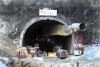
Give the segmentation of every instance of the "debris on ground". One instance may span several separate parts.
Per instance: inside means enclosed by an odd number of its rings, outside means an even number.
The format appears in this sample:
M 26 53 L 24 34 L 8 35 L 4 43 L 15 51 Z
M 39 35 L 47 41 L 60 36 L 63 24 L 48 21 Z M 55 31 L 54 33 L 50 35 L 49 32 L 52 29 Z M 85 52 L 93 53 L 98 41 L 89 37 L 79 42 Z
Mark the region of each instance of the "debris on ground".
M 85 50 L 86 52 L 82 55 L 78 56 L 72 55 L 68 55 L 67 58 L 63 59 L 57 58 L 59 57 L 53 57 L 57 54 L 54 52 L 50 52 L 46 53 L 45 51 L 43 52 L 39 50 L 36 49 L 38 48 L 31 47 L 27 49 L 26 47 L 21 47 L 23 48 L 16 49 L 17 53 L 17 56 L 16 56 L 12 58 L 4 57 L 0 57 L 0 66 L 3 67 L 26 67 L 24 66 L 29 67 L 27 66 L 34 67 L 78 67 L 76 66 L 83 67 L 91 67 L 89 66 L 95 67 L 99 67 L 100 63 L 99 60 L 100 62 L 100 46 L 85 46 Z M 27 55 L 31 55 L 31 57 L 26 56 L 25 58 L 26 53 Z M 52 57 L 47 57 L 50 55 Z M 17 52 L 21 51 L 20 52 L 20 53 Z M 40 54 L 40 55 L 37 54 L 41 53 Z M 48 56 L 46 55 L 49 54 Z

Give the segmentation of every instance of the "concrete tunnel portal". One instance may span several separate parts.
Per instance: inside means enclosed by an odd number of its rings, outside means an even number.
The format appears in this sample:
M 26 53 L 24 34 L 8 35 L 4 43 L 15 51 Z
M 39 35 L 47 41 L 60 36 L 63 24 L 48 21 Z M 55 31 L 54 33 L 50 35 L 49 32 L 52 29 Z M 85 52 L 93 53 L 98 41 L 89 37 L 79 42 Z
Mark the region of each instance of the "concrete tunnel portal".
M 40 44 L 39 45 L 40 50 L 43 51 L 50 52 L 54 51 L 54 47 L 57 46 L 61 46 L 62 44 L 62 48 L 68 50 L 70 50 L 72 37 L 71 35 L 69 36 L 54 35 L 48 35 L 43 33 L 47 31 L 42 31 L 45 30 L 46 27 L 50 27 L 51 25 L 51 27 L 57 25 L 64 25 L 63 22 L 51 19 L 46 19 L 48 20 L 42 20 L 36 21 L 29 26 L 26 30 L 25 32 L 24 30 L 23 38 L 21 42 L 22 42 L 22 46 L 26 47 L 27 46 L 35 46 L 36 43 Z

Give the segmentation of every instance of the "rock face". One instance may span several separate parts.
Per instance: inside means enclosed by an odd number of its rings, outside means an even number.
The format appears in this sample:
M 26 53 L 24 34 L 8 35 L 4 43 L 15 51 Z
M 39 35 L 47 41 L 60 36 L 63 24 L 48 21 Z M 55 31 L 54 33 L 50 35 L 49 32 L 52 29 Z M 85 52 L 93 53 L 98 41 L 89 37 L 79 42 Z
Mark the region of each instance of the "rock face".
M 100 1 L 98 0 L 92 1 L 94 0 L 80 0 L 82 1 L 78 0 L 37 0 L 39 1 L 35 0 L 0 0 L 0 36 L 2 36 L 2 35 L 6 38 L 11 40 L 12 43 L 10 44 L 14 44 L 18 45 L 19 43 L 20 35 L 24 27 L 28 22 L 34 18 L 39 17 L 39 9 L 46 8 L 54 9 L 57 10 L 58 14 L 59 15 L 66 20 L 66 22 L 70 24 L 75 23 L 86 23 L 87 27 L 87 30 L 82 34 L 84 34 L 83 37 L 83 42 L 84 44 L 99 43 L 100 41 L 98 40 L 100 40 L 99 36 L 100 34 L 97 34 L 100 32 L 99 30 L 100 12 L 99 14 L 100 10 Z M 4 41 L 6 42 L 5 39 Z M 2 42 L 1 44 L 3 44 Z

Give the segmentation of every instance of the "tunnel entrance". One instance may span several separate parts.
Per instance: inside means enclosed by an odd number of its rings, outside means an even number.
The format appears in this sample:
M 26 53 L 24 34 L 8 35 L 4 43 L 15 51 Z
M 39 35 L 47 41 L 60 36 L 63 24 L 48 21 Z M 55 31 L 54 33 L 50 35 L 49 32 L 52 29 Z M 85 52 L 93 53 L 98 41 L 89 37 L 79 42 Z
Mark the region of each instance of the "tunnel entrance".
M 23 37 L 22 46 L 26 47 L 27 46 L 34 46 L 37 42 L 39 45 L 40 50 L 48 52 L 50 52 L 54 51 L 54 47 L 57 46 L 62 46 L 63 49 L 70 50 L 71 42 L 72 38 L 71 40 L 72 36 L 71 35 L 69 36 L 53 35 L 47 35 L 42 32 L 44 32 L 44 28 L 48 27 L 52 26 L 50 27 L 57 25 L 64 25 L 64 24 L 58 21 L 54 20 L 42 20 L 38 21 L 32 24 L 25 32 L 24 36 Z M 51 28 L 50 30 L 52 30 Z

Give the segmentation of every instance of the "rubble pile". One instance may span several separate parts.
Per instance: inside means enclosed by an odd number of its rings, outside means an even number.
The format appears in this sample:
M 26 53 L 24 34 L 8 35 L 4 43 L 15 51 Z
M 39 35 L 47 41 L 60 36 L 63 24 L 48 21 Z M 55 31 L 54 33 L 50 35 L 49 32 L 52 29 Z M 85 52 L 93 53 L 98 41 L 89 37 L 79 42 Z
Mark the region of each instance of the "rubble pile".
M 16 63 L 19 64 L 21 63 L 21 61 L 28 62 L 30 63 L 28 64 L 33 63 L 32 65 L 34 65 L 38 67 L 38 65 L 45 67 L 49 67 L 53 65 L 53 67 L 55 66 L 64 67 L 64 65 L 70 67 L 78 65 L 75 63 L 78 62 L 80 63 L 78 64 L 82 67 L 81 65 L 85 66 L 89 67 L 87 66 L 92 66 L 92 64 L 94 64 L 93 60 L 94 61 L 95 59 L 95 63 L 94 67 L 96 64 L 96 66 L 100 63 L 98 61 L 99 61 L 100 55 L 100 50 L 99 52 L 100 46 L 93 46 L 91 47 L 85 47 L 86 50 L 91 49 L 91 50 L 86 52 L 86 53 L 80 56 L 73 56 L 71 55 L 65 59 L 60 59 L 56 57 L 55 58 L 53 57 L 54 58 L 49 58 L 44 56 L 38 57 L 34 57 L 21 59 L 20 58 L 20 62 L 16 61 L 15 63 L 16 65 Z M 96 59 L 98 58 L 98 60 Z M 46 66 L 47 65 L 49 66 Z
M 38 52 L 39 50 L 36 49 L 39 47 L 28 47 L 28 49 L 25 47 L 20 48 L 16 49 L 17 53 L 15 57 L 11 58 L 7 57 L 8 58 L 4 57 L 1 57 L 0 60 L 0 67 L 30 67 L 28 66 L 33 67 L 78 67 L 76 66 L 83 67 L 92 67 L 90 66 L 95 67 L 99 67 L 100 61 L 99 63 L 100 59 L 100 50 L 99 52 L 100 48 L 100 45 L 95 45 L 97 46 L 86 46 L 84 47 L 86 52 L 82 55 L 78 56 L 71 55 L 67 56 L 68 57 L 64 59 L 63 57 L 63 59 L 58 57 L 54 57 L 56 53 L 54 52 L 48 52 L 50 53 L 48 57 L 47 54 L 47 52 L 42 52 L 41 50 L 40 53 Z M 41 54 L 39 55 L 35 54 L 37 53 Z

